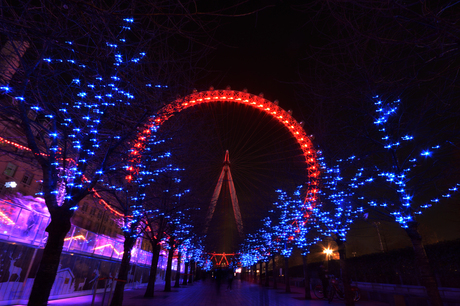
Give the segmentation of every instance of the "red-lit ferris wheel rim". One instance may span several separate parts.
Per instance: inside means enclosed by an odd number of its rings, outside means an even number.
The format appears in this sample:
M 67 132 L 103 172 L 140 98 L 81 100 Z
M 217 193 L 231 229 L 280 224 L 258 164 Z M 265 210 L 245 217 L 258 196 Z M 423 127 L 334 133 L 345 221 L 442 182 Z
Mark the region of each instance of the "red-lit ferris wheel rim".
M 290 113 L 281 108 L 277 104 L 266 99 L 261 96 L 257 96 L 250 93 L 226 89 L 228 90 L 211 90 L 198 92 L 194 92 L 189 95 L 178 99 L 160 109 L 156 116 L 151 117 L 147 126 L 138 135 L 130 154 L 130 161 L 132 165 L 128 168 L 129 173 L 126 180 L 132 180 L 138 171 L 136 164 L 140 163 L 142 152 L 145 149 L 147 141 L 152 129 L 156 127 L 160 127 L 163 123 L 176 114 L 188 108 L 207 103 L 226 102 L 232 102 L 250 106 L 263 112 L 269 115 L 285 126 L 292 135 L 299 145 L 303 153 L 305 159 L 307 178 L 306 187 L 305 208 L 310 208 L 316 206 L 320 173 L 316 155 L 316 151 L 310 138 L 303 129 L 302 125 L 293 118 Z

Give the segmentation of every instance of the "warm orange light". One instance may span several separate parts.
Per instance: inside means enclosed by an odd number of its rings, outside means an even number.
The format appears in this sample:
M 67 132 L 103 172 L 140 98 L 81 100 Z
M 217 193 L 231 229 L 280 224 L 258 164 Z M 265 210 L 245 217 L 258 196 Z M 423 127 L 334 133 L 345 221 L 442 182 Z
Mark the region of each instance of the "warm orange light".
M 111 244 L 105 244 L 107 245 L 100 246 L 95 248 L 94 250 L 98 250 L 103 248 L 108 247 L 112 248 L 114 252 L 118 255 L 120 255 L 124 253 L 125 252 L 118 252 L 115 247 Z
M 6 220 L 7 225 L 11 225 L 15 223 L 7 216 L 7 215 L 0 211 L 0 217 L 5 220 Z
M 81 235 L 76 235 L 78 236 L 69 237 L 64 239 L 64 241 L 73 240 L 83 240 L 87 241 L 86 240 L 85 236 Z

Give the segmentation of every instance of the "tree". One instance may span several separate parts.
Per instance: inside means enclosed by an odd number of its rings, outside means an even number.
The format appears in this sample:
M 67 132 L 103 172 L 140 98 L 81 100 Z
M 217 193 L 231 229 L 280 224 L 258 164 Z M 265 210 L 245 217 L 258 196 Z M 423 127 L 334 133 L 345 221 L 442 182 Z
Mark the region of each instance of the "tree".
M 277 190 L 278 195 L 278 201 L 273 204 L 274 208 L 272 212 L 278 218 L 274 225 L 274 230 L 276 234 L 278 243 L 280 247 L 280 254 L 284 257 L 285 263 L 285 277 L 286 291 L 287 293 L 291 292 L 289 278 L 289 259 L 292 254 L 293 249 L 295 245 L 296 232 L 298 229 L 297 222 L 303 222 L 303 219 L 300 220 L 296 219 L 297 213 L 302 208 L 295 205 L 298 203 L 293 203 L 287 193 L 281 190 Z
M 99 194 L 108 198 L 108 202 L 112 204 L 116 210 L 120 211 L 123 218 L 122 227 L 124 239 L 124 250 L 122 260 L 119 268 L 118 277 L 121 281 L 117 281 L 111 304 L 112 306 L 121 305 L 123 301 L 123 297 L 124 287 L 128 278 L 131 253 L 133 247 L 137 239 L 141 237 L 145 226 L 146 216 L 151 214 L 151 210 L 152 203 L 155 199 L 155 193 L 158 189 L 157 177 L 162 173 L 166 172 L 171 168 L 167 161 L 169 161 L 171 155 L 158 146 L 162 142 L 158 135 L 155 126 L 148 129 L 150 136 L 148 142 L 148 149 L 139 160 L 144 165 L 138 175 L 128 180 L 125 178 L 130 174 L 125 169 L 131 167 L 127 162 L 130 158 L 129 154 L 130 150 L 130 143 L 124 144 L 114 157 L 118 162 L 112 163 L 112 167 L 105 174 L 96 188 Z
M 182 254 L 186 254 L 187 249 L 191 247 L 191 241 L 194 237 L 192 230 L 193 230 L 193 225 L 191 225 L 191 222 L 187 222 L 190 217 L 188 214 L 187 208 L 185 211 L 178 211 L 175 215 L 173 223 L 175 225 L 173 231 L 173 236 L 175 237 L 177 253 L 177 261 L 176 278 L 174 287 L 180 287 L 180 266 L 182 259 Z
M 260 254 L 257 249 L 257 240 L 254 234 L 248 234 L 245 239 L 241 246 L 239 251 L 240 257 L 239 259 L 243 267 L 249 268 L 258 263 L 260 259 Z M 256 272 L 254 268 L 254 275 L 256 279 Z
M 459 96 L 458 75 L 458 53 L 457 38 L 460 30 L 456 24 L 458 1 L 431 2 L 407 1 L 378 2 L 361 0 L 357 1 L 316 1 L 307 10 L 314 8 L 316 16 L 312 20 L 321 34 L 310 54 L 303 75 L 308 84 L 304 88 L 313 98 L 315 105 L 311 123 L 317 127 L 311 127 L 327 156 L 349 156 L 354 154 L 368 165 L 369 169 L 376 169 L 373 190 L 367 190 L 363 199 L 367 200 L 376 213 L 385 211 L 405 228 L 412 240 L 417 260 L 420 264 L 422 278 L 432 305 L 442 304 L 433 279 L 430 274 L 417 228 L 417 213 L 432 204 L 429 199 L 440 190 L 446 190 L 457 183 L 452 180 L 458 168 L 445 166 L 458 147 L 458 120 L 459 110 L 457 101 Z M 426 154 L 439 145 L 441 146 L 436 159 Z M 370 103 L 377 94 L 381 95 L 378 106 Z M 372 127 L 378 123 L 381 134 Z
M 143 217 L 145 221 L 145 225 L 143 228 L 143 235 L 151 244 L 153 252 L 149 281 L 144 297 L 153 297 L 155 284 L 157 267 L 162 243 L 168 240 L 169 244 L 168 250 L 172 249 L 172 253 L 175 248 L 175 235 L 179 233 L 180 224 L 183 210 L 187 204 L 186 201 L 180 202 L 181 197 L 189 190 L 181 191 L 179 173 L 182 169 L 174 167 L 172 164 L 166 163 L 163 167 L 156 170 L 156 176 L 150 186 L 149 194 L 150 200 L 143 208 Z M 169 153 L 164 154 L 169 155 Z
M 197 59 L 204 55 L 202 46 L 189 39 L 197 29 L 204 34 L 201 38 L 208 39 L 204 24 L 194 25 L 201 22 L 191 16 L 185 3 L 174 5 L 166 1 L 153 4 L 149 1 L 117 1 L 108 3 L 88 1 L 69 2 L 53 1 L 8 1 L 3 3 L 0 21 L 2 49 L 1 68 L 1 88 L 4 95 L 0 113 L 3 123 L 18 126 L 14 136 L 22 137 L 21 143 L 29 148 L 43 170 L 43 195 L 52 219 L 47 228 L 48 238 L 29 301 L 29 305 L 45 305 L 54 281 L 65 236 L 70 227 L 70 219 L 79 202 L 92 190 L 104 173 L 110 168 L 111 156 L 124 141 L 135 135 L 137 127 L 164 102 L 168 101 L 183 89 L 188 92 L 190 81 Z M 131 28 L 138 28 L 139 32 L 130 32 Z
M 310 273 L 307 265 L 308 255 L 312 246 L 316 244 L 320 240 L 323 233 L 319 222 L 316 218 L 320 216 L 319 210 L 320 208 L 311 204 L 305 208 L 304 205 L 304 199 L 301 198 L 301 188 L 299 187 L 294 193 L 293 198 L 286 198 L 286 200 L 292 202 L 292 205 L 299 208 L 299 209 L 293 211 L 294 216 L 293 218 L 296 222 L 297 229 L 295 230 L 296 234 L 294 242 L 296 246 L 301 252 L 303 263 L 304 277 L 305 299 L 311 300 L 310 279 Z
M 334 166 L 328 167 L 322 157 L 323 178 L 323 183 L 321 205 L 314 210 L 314 217 L 317 218 L 320 228 L 324 235 L 331 236 L 337 245 L 339 254 L 342 280 L 343 280 L 346 305 L 354 305 L 354 296 L 351 290 L 351 282 L 348 273 L 346 261 L 346 239 L 352 223 L 358 218 L 364 216 L 364 209 L 358 195 L 355 193 L 355 189 L 373 180 L 366 177 L 364 168 L 357 168 L 355 164 L 349 164 L 356 161 L 356 157 L 351 157 L 345 160 L 340 160 L 336 161 Z M 343 167 L 347 171 L 341 171 Z
M 191 233 L 192 225 L 186 222 L 187 213 L 188 213 L 187 209 L 179 210 L 173 211 L 169 218 L 170 219 L 169 224 L 167 231 L 168 236 L 168 243 L 167 247 L 169 251 L 168 257 L 168 261 L 167 270 L 165 276 L 166 282 L 164 292 L 171 292 L 171 274 L 172 266 L 171 266 L 174 253 L 176 249 L 178 252 L 177 260 L 178 262 L 178 268 L 180 268 L 179 264 L 181 255 L 179 248 L 183 241 L 190 237 Z M 177 286 L 179 285 L 180 273 L 180 269 L 177 270 L 176 282 Z M 179 199 L 184 195 L 182 194 L 177 194 Z M 179 200 L 177 206 L 181 205 Z M 180 207 L 176 208 L 180 209 Z
M 2 26 L 10 42 L 18 38 L 30 46 L 21 58 L 19 69 L 6 86 L 8 103 L 2 104 L 2 117 L 10 122 L 17 122 L 20 128 L 17 133 L 24 136 L 24 144 L 30 149 L 43 170 L 43 195 L 52 219 L 47 228 L 48 238 L 30 297 L 29 305 L 41 305 L 46 304 L 57 270 L 65 236 L 70 228 L 70 219 L 80 200 L 90 193 L 103 174 L 110 166 L 110 157 L 121 143 L 134 132 L 143 116 L 128 115 L 130 103 L 137 104 L 131 101 L 137 90 L 120 76 L 128 71 L 123 63 L 115 69 L 114 47 L 105 44 L 107 42 L 117 40 L 124 36 L 120 21 L 119 34 L 113 35 L 94 34 L 94 41 L 105 39 L 104 44 L 99 51 L 99 59 L 103 58 L 113 64 L 106 67 L 99 67 L 87 59 L 94 50 L 83 48 L 78 39 L 85 39 L 71 34 L 79 26 L 71 21 L 75 16 L 71 13 L 56 20 L 46 20 L 54 14 L 61 15 L 60 8 L 51 3 L 24 3 L 21 16 L 16 15 L 15 7 L 11 6 L 5 14 L 10 17 L 17 17 L 19 27 L 10 27 L 3 19 Z M 90 12 L 83 10 L 82 14 L 87 18 Z M 59 32 L 61 27 L 69 31 L 65 33 Z
M 277 286 L 276 263 L 276 256 L 280 251 L 280 246 L 277 239 L 276 233 L 273 231 L 271 218 L 268 216 L 262 220 L 263 226 L 259 229 L 258 233 L 259 239 L 266 253 L 265 256 L 267 258 L 266 265 L 267 276 L 266 279 L 266 286 L 270 285 L 269 284 L 268 271 L 268 265 L 271 256 L 273 263 L 273 275 L 274 287 L 276 290 Z
M 267 264 L 266 265 L 265 284 L 267 287 L 269 283 L 268 272 L 268 263 L 270 260 L 270 253 L 269 249 L 270 245 L 269 236 L 263 228 L 260 228 L 251 238 L 251 242 L 254 249 L 258 254 L 257 258 L 260 263 L 259 284 L 262 285 L 263 283 L 262 275 L 263 267 L 263 263 Z
M 454 184 L 440 195 L 438 190 L 433 190 L 433 183 L 438 184 L 438 188 L 446 187 L 445 183 L 439 178 L 444 178 L 451 168 L 449 160 L 449 150 L 440 146 L 436 138 L 426 137 L 407 123 L 405 118 L 404 103 L 400 99 L 384 98 L 375 95 L 374 100 L 375 109 L 374 124 L 380 137 L 372 139 L 375 147 L 374 154 L 368 156 L 374 164 L 374 177 L 367 179 L 373 183 L 374 192 L 364 192 L 364 200 L 376 210 L 392 217 L 406 232 L 410 239 L 414 250 L 415 260 L 419 269 L 421 282 L 426 288 L 430 300 L 433 305 L 442 305 L 435 277 L 426 254 L 418 228 L 419 224 L 417 217 L 434 204 L 440 203 L 442 199 L 451 197 L 457 190 L 458 184 Z M 429 200 L 434 191 L 438 195 Z

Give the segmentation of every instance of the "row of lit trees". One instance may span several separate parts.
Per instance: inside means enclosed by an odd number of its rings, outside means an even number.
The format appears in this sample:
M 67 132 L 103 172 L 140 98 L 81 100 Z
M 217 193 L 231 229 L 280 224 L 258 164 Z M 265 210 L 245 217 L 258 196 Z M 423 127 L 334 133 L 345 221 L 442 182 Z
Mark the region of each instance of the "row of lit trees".
M 443 305 L 418 230 L 421 214 L 430 212 L 429 207 L 449 198 L 457 189 L 458 178 L 459 110 L 457 101 L 459 97 L 458 67 L 459 49 L 455 44 L 460 30 L 456 24 L 459 2 L 451 0 L 439 2 L 401 1 L 379 2 L 364 0 L 339 2 L 326 1 L 313 1 L 303 7 L 308 11 L 313 11 L 312 25 L 321 32 L 322 39 L 312 47 L 303 67 L 299 68 L 306 80 L 303 93 L 313 98 L 311 117 L 305 120 L 315 134 L 317 142 L 321 144 L 325 156 L 345 158 L 351 155 L 356 155 L 354 162 L 347 167 L 343 162 L 341 168 L 354 193 L 349 199 L 369 212 L 370 217 L 392 219 L 405 230 L 412 243 L 421 282 L 426 288 L 431 305 Z M 369 174 L 362 174 L 370 180 L 368 187 L 352 185 L 353 173 L 361 167 Z M 315 78 L 311 78 L 311 71 L 315 71 Z M 442 216 L 443 220 L 448 220 L 450 216 Z
M 125 250 L 118 278 L 126 281 L 130 254 L 135 240 L 142 232 L 146 237 L 166 226 L 169 230 L 160 231 L 160 236 L 151 235 L 154 254 L 159 252 L 158 246 L 161 240 L 174 238 L 173 226 L 179 210 L 154 211 L 161 201 L 155 179 L 156 172 L 174 172 L 173 167 L 156 163 L 154 154 L 142 158 L 139 170 L 152 173 L 137 176 L 138 181 L 128 182 L 124 177 L 134 139 L 143 125 L 163 104 L 173 100 L 178 93 L 190 92 L 196 71 L 196 64 L 206 53 L 210 33 L 208 25 L 212 20 L 193 16 L 196 8 L 193 2 L 172 4 L 168 1 L 87 1 L 3 1 L 1 8 L 0 27 L 1 31 L 0 86 L 1 93 L 0 118 L 10 134 L 1 136 L 14 140 L 30 150 L 42 170 L 43 195 L 51 217 L 47 229 L 48 237 L 29 299 L 29 305 L 46 305 L 56 275 L 65 237 L 71 226 L 70 220 L 80 201 L 96 189 L 109 196 L 123 217 L 123 231 L 125 238 Z M 122 305 L 123 282 L 118 282 L 112 305 Z M 16 147 L 1 147 L 14 155 Z M 169 221 L 163 225 L 161 219 Z
M 305 208 L 300 188 L 292 197 L 279 190 L 279 199 L 274 205 L 271 216 L 264 220 L 265 226 L 247 240 L 242 250 L 244 258 L 243 265 L 250 265 L 260 261 L 265 261 L 275 254 L 283 255 L 286 260 L 286 290 L 289 291 L 287 260 L 295 246 L 301 250 L 305 262 L 311 246 L 326 236 L 331 237 L 337 244 L 347 305 L 353 305 L 353 297 L 346 264 L 346 242 L 350 227 L 357 218 L 366 218 L 370 215 L 374 218 L 391 218 L 405 230 L 413 245 L 421 279 L 433 303 L 441 303 L 435 278 L 424 249 L 418 229 L 419 224 L 415 218 L 434 204 L 451 197 L 457 190 L 458 183 L 454 184 L 443 193 L 427 201 L 424 186 L 431 180 L 435 180 L 440 170 L 437 164 L 443 164 L 444 156 L 437 157 L 435 152 L 444 149 L 438 144 L 430 144 L 428 139 L 414 136 L 403 123 L 403 102 L 398 99 L 384 98 L 376 96 L 372 98 L 374 104 L 373 129 L 368 127 L 369 135 L 378 136 L 374 141 L 372 154 L 327 162 L 324 156 L 319 157 L 322 168 L 322 187 L 319 203 L 314 207 Z M 305 269 L 306 289 L 306 298 L 311 298 L 309 292 L 308 273 Z

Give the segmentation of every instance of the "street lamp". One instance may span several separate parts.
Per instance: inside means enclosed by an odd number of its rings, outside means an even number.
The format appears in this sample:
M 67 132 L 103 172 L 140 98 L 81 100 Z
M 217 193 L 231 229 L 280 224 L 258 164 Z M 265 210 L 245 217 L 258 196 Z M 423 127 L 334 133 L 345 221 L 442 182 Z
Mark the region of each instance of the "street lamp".
M 325 248 L 323 251 L 323 252 L 326 256 L 326 264 L 328 270 L 329 268 L 329 262 L 332 255 L 333 254 L 333 250 L 329 248 Z
M 333 250 L 329 248 L 327 248 L 323 250 L 323 253 L 326 254 L 326 259 L 330 259 L 331 255 L 332 257 L 333 251 Z

